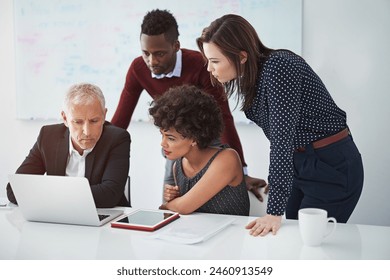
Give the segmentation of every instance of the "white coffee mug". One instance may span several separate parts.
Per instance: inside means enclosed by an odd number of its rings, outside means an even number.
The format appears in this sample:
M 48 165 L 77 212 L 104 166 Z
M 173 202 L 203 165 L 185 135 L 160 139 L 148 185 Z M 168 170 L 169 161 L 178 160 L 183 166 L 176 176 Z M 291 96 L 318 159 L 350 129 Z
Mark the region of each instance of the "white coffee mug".
M 305 208 L 299 210 L 298 215 L 299 228 L 300 232 L 304 245 L 309 246 L 319 246 L 326 237 L 328 237 L 335 231 L 337 222 L 335 218 L 331 217 L 327 218 L 327 211 L 322 209 L 314 208 Z M 327 231 L 327 226 L 329 221 L 332 221 L 333 223 L 331 230 Z

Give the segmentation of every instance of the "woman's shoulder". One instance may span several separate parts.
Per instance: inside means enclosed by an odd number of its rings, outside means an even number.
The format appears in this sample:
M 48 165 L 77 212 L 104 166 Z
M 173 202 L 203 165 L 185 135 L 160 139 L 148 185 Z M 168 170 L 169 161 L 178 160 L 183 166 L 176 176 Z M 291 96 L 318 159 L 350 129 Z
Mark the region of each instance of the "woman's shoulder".
M 218 163 L 219 164 L 228 166 L 233 164 L 234 163 L 242 164 L 241 163 L 241 161 L 239 155 L 236 150 L 235 150 L 231 148 L 224 148 L 220 150 L 218 154 L 215 158 L 214 161 Z
M 300 63 L 305 62 L 303 58 L 297 54 L 289 50 L 281 49 L 272 52 L 267 60 L 266 59 L 265 65 L 269 66 L 272 65 L 289 64 Z
M 297 70 L 301 68 L 306 63 L 303 58 L 289 50 L 277 50 L 273 52 L 272 52 L 268 59 L 266 61 L 263 68 L 263 72 L 267 75 L 268 72 L 268 74 L 277 73 L 282 70 L 283 71 L 287 71 L 288 69 L 293 70 Z
M 209 169 L 214 175 L 218 174 L 226 179 L 227 181 L 226 185 L 233 186 L 238 186 L 243 180 L 243 170 L 241 160 L 238 154 L 234 149 L 230 148 L 225 148 L 219 152 Z

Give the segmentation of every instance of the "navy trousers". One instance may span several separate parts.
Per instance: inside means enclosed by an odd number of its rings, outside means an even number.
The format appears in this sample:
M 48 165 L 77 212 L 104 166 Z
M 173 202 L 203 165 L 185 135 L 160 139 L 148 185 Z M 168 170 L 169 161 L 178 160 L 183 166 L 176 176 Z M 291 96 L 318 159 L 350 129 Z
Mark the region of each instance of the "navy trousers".
M 292 191 L 287 204 L 286 215 L 286 219 L 298 219 L 298 210 L 302 208 L 320 208 L 328 211 L 328 216 L 336 218 L 337 222 L 346 223 L 358 202 L 362 191 L 364 175 L 362 159 L 351 135 L 339 141 L 319 149 L 313 149 L 312 144 L 306 146 L 304 152 L 294 152 L 294 177 Z

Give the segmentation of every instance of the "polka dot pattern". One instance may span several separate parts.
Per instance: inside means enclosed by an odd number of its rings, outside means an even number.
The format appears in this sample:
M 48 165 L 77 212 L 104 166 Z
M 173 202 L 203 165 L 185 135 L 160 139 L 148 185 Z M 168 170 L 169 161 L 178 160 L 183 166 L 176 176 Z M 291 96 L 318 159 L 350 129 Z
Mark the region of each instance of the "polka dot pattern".
M 291 190 L 293 178 L 293 153 L 296 148 L 305 146 L 316 140 L 336 133 L 346 127 L 346 113 L 337 106 L 319 77 L 301 57 L 287 50 L 279 50 L 272 53 L 270 57 L 264 64 L 256 85 L 256 96 L 251 107 L 244 112 L 248 118 L 262 128 L 270 143 L 270 162 L 268 182 L 270 187 L 267 209 L 267 214 L 278 215 L 283 215 Z

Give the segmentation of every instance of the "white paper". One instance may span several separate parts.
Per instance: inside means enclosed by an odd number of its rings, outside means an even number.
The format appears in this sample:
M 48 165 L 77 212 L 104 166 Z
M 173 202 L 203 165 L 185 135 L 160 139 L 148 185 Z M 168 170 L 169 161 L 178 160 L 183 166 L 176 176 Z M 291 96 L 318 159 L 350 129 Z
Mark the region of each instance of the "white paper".
M 193 215 L 182 216 L 177 220 L 170 226 L 162 229 L 151 237 L 152 238 L 164 240 L 175 243 L 184 244 L 195 244 L 206 240 L 215 235 L 227 227 L 236 220 L 230 216 L 226 216 L 207 214 L 197 215 L 195 214 Z

